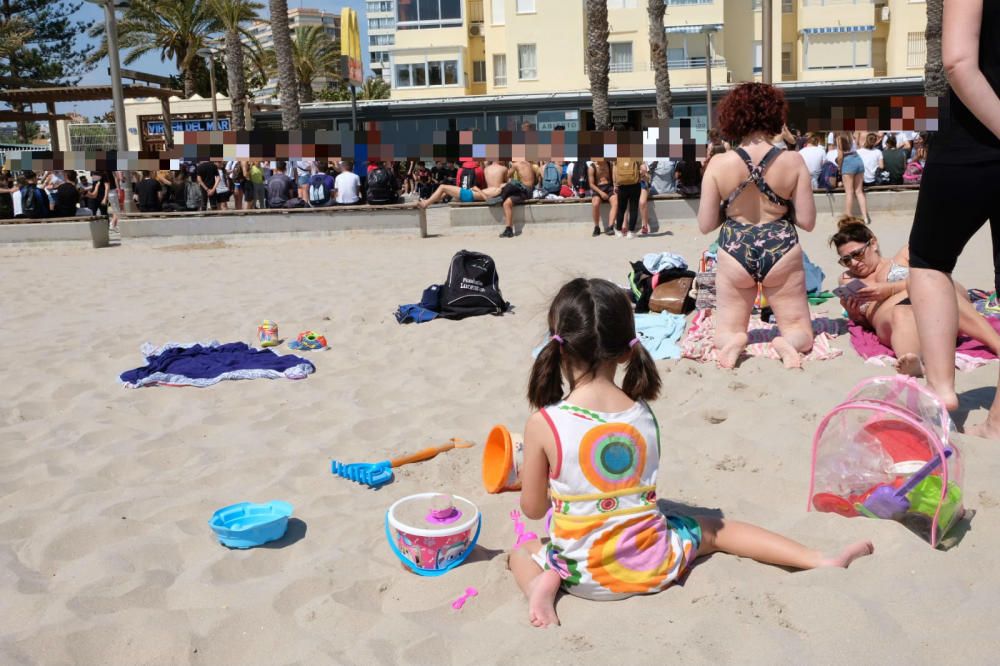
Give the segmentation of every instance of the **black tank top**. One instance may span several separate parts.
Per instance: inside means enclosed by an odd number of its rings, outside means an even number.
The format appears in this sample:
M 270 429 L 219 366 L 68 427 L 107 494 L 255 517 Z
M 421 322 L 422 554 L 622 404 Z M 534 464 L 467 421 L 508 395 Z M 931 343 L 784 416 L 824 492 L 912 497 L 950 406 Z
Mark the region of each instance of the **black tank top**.
M 940 110 L 940 130 L 929 147 L 928 161 L 952 164 L 963 164 L 996 161 L 1000 160 L 1000 139 L 984 126 L 962 102 L 951 89 Z M 983 0 L 983 8 L 979 47 L 979 68 L 995 92 L 1000 96 L 1000 0 Z

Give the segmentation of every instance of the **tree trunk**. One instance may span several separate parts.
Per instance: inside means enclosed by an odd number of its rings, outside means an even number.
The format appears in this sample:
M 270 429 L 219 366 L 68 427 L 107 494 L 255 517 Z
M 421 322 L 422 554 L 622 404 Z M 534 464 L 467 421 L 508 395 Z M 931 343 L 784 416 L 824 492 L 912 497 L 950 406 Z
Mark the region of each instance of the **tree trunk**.
M 305 85 L 300 82 L 299 91 L 299 101 L 302 103 L 310 103 L 314 101 L 314 92 L 311 85 Z
M 196 93 L 196 81 L 194 69 L 192 66 L 186 66 L 179 61 L 178 67 L 181 72 L 183 80 L 184 94 L 185 99 L 188 99 Z
M 297 130 L 301 128 L 301 117 L 299 105 L 298 90 L 292 54 L 292 46 L 289 32 L 287 0 L 269 0 L 270 17 L 280 88 L 280 96 L 283 130 Z
M 925 35 L 926 45 L 925 84 L 925 95 L 942 97 L 948 94 L 948 84 L 944 69 L 941 48 L 942 23 L 943 15 L 943 0 L 927 0 L 926 4 L 927 20 Z
M 609 38 L 608 12 L 606 0 L 586 0 L 588 51 L 587 57 L 595 126 L 596 130 L 611 129 L 608 97 L 610 53 Z
M 663 22 L 666 6 L 664 0 L 648 0 L 648 11 L 650 51 L 655 73 L 656 109 L 657 118 L 663 120 L 670 120 L 672 116 L 672 103 L 667 56 L 667 38 Z
M 246 129 L 245 111 L 246 89 L 244 68 L 243 47 L 236 25 L 233 25 L 225 34 L 227 78 L 231 106 L 232 128 L 239 131 Z

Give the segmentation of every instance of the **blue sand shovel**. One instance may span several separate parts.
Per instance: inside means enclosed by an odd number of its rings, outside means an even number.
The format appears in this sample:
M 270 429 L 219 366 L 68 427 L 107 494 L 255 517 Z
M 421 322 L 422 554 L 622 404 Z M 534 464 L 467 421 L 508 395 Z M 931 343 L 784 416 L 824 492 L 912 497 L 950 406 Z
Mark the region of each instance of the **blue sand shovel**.
M 377 488 L 392 482 L 394 478 L 392 469 L 406 464 L 428 460 L 443 452 L 456 448 L 471 448 L 475 444 L 453 437 L 448 443 L 437 447 L 430 447 L 410 455 L 374 463 L 362 463 L 346 464 L 333 460 L 331 466 L 331 472 L 336 475 L 373 488 Z

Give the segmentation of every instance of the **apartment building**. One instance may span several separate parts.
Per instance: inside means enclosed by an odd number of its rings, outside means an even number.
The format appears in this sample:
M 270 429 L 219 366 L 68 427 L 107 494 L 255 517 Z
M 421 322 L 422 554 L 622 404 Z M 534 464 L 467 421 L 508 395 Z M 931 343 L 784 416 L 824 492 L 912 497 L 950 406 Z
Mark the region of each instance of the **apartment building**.
M 394 84 L 393 99 L 444 98 L 471 95 L 511 95 L 588 90 L 589 84 L 586 68 L 586 14 L 583 0 L 395 0 L 395 45 L 390 48 L 389 63 Z M 925 57 L 926 4 L 924 0 L 774 0 L 772 15 L 772 73 L 773 81 L 830 82 L 922 76 Z M 763 69 L 761 0 L 669 0 L 663 21 L 668 39 L 668 59 L 672 88 L 705 87 L 707 64 L 714 85 L 760 79 Z M 608 0 L 610 35 L 610 89 L 625 90 L 650 89 L 653 85 L 653 71 L 648 40 L 646 0 Z
M 395 0 L 366 0 L 366 13 L 369 41 L 369 67 L 375 76 L 383 79 L 392 84 L 392 70 L 390 66 L 390 52 L 395 43 L 396 19 Z
M 321 26 L 331 39 L 339 42 L 341 36 L 340 13 L 310 8 L 290 8 L 288 12 L 289 28 L 293 41 L 296 29 L 312 26 Z M 258 40 L 263 50 L 271 50 L 274 45 L 270 21 L 259 21 L 252 24 L 248 29 L 249 33 Z M 277 80 L 272 78 L 263 89 L 251 92 L 255 98 L 260 99 L 276 96 Z M 321 77 L 314 81 L 313 87 L 317 90 L 324 89 L 336 81 Z

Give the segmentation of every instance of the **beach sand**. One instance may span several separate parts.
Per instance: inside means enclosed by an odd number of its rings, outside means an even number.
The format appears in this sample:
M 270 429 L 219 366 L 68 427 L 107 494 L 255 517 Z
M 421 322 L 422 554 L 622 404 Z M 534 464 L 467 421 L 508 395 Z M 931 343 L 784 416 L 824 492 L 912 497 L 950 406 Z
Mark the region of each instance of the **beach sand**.
M 529 413 L 524 395 L 533 348 L 544 336 L 546 305 L 562 282 L 580 275 L 624 283 L 629 262 L 651 251 L 676 251 L 694 263 L 708 242 L 690 221 L 665 225 L 666 235 L 632 241 L 590 237 L 589 223 L 528 228 L 515 240 L 499 240 L 496 228 L 452 232 L 424 240 L 381 234 L 134 243 L 97 251 L 76 244 L 0 247 L 0 359 L 4 380 L 0 386 L 0 664 L 552 664 L 747 663 L 995 663 L 1000 574 L 993 567 L 1000 544 L 1000 447 L 994 442 L 955 436 L 966 462 L 965 505 L 976 514 L 951 551 L 936 551 L 897 524 L 806 512 L 811 440 L 819 419 L 861 379 L 890 371 L 866 364 L 854 353 L 787 372 L 775 360 L 751 359 L 734 372 L 688 361 L 659 361 L 665 392 L 653 405 L 663 430 L 660 498 L 769 527 L 825 550 L 870 537 L 877 552 L 849 569 L 795 573 L 720 554 L 698 564 L 684 583 L 657 595 L 601 604 L 563 596 L 556 607 L 564 625 L 543 631 L 529 627 L 525 603 L 505 565 L 517 495 L 486 495 L 480 480 L 481 445 L 494 423 L 520 431 Z M 121 388 L 118 373 L 142 364 L 141 343 L 253 340 L 260 319 L 277 320 L 284 339 L 309 328 L 325 334 L 333 349 L 309 355 L 318 371 L 306 380 L 224 382 L 209 388 Z M 385 543 L 384 512 L 395 499 L 427 490 L 454 493 L 477 501 L 485 519 L 480 546 L 469 561 L 441 578 L 423 578 L 404 571 Z M 424 287 L 444 280 L 451 255 L 462 248 L 487 252 L 497 261 L 503 295 L 517 306 L 514 315 L 400 326 L 391 315 L 398 304 L 418 301 Z M 239 501 L 291 501 L 296 514 L 285 539 L 268 547 L 238 552 L 219 545 L 206 523 L 214 510 Z M 376 492 L 331 475 L 330 459 L 369 463 L 444 442 L 454 436 L 479 443 L 397 471 L 396 482 Z M 996 381 L 997 363 L 958 377 L 969 424 L 982 421 Z M 990 241 L 984 231 L 971 242 L 955 276 L 967 285 L 988 288 L 992 279 Z M 810 258 L 825 269 L 830 289 L 839 270 L 826 244 L 833 218 L 822 214 L 816 232 L 802 236 Z M 881 216 L 874 222 L 883 247 L 894 252 L 907 237 L 911 216 Z M 471 585 L 480 593 L 456 613 L 450 603 Z M 830 302 L 817 310 L 839 313 Z

